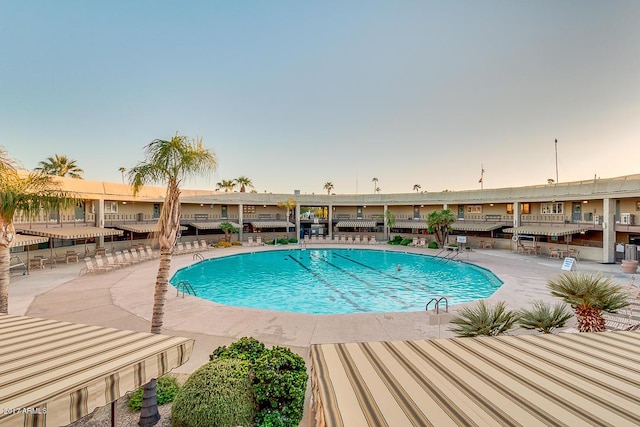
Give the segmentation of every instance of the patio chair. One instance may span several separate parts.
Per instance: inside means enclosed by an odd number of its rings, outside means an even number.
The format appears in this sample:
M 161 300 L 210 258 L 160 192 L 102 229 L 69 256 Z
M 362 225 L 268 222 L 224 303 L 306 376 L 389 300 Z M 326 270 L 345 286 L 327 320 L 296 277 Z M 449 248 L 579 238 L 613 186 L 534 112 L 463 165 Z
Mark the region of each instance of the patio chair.
M 376 238 L 375 235 L 371 235 L 373 236 L 370 236 L 369 243 L 370 245 L 377 244 Z
M 420 247 L 425 247 L 426 245 L 426 239 L 424 238 L 419 238 L 418 244 L 415 246 Z
M 369 237 L 365 235 L 363 235 L 361 244 L 365 245 L 369 244 Z
M 125 261 L 130 263 L 131 264 L 137 264 L 141 261 L 136 257 L 138 256 L 134 256 L 133 253 L 128 250 L 124 249 L 122 253 Z
M 254 240 L 253 236 L 249 236 L 247 239 L 247 246 L 255 246 Z
M 580 251 L 572 248 L 570 248 L 568 252 L 568 256 L 571 258 L 576 258 L 574 259 L 579 260 Z
M 263 237 L 259 236 L 257 237 L 256 238 L 256 246 L 261 246 L 263 245 L 262 238 Z
M 361 241 L 360 235 L 356 235 L 354 239 L 354 244 L 358 245 L 362 242 Z
M 134 263 L 129 261 L 124 257 L 123 252 L 119 251 L 116 251 L 114 255 L 115 257 L 116 262 L 124 266 L 132 265 Z
M 85 267 L 84 267 L 80 270 L 79 275 L 88 274 L 93 274 L 98 272 L 92 262 L 91 258 L 87 257 L 84 258 L 85 263 Z
M 105 264 L 103 259 L 100 255 L 95 257 L 96 268 L 100 271 L 111 271 L 115 269 L 116 267 L 112 265 L 109 265 Z
M 344 243 L 349 244 L 353 244 L 353 237 L 350 235 L 346 237 L 346 242 Z
M 159 251 L 154 251 L 149 244 L 146 246 L 145 247 L 145 251 L 146 251 L 148 256 L 150 256 L 150 258 L 155 259 L 160 257 L 160 255 Z
M 22 273 L 24 276 L 27 272 L 27 266 L 23 261 L 18 255 L 11 255 L 10 258 L 10 274 L 14 270 L 19 270 L 19 269 L 23 270 Z
M 117 268 L 121 268 L 127 266 L 127 264 L 123 262 L 119 262 L 115 260 L 113 255 L 107 253 L 106 258 L 106 262 L 108 266 L 112 266 L 117 269 Z
M 414 246 L 412 247 L 418 246 L 419 240 L 417 237 L 414 237 L 411 243 L 408 244 L 408 246 Z
M 73 251 L 67 251 L 65 255 L 65 261 L 67 264 L 71 262 L 75 262 L 75 263 L 79 262 L 79 255 L 77 252 Z

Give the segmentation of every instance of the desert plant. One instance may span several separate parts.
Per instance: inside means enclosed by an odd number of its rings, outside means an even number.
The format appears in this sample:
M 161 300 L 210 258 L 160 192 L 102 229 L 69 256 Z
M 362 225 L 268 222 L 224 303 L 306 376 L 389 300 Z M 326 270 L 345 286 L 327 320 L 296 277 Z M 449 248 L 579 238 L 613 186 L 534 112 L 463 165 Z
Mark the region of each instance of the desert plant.
M 225 248 L 232 247 L 233 245 L 233 243 L 225 241 L 219 241 L 214 244 L 214 247 L 219 248 Z
M 180 387 L 176 378 L 170 375 L 165 375 L 157 379 L 157 404 L 160 405 L 167 403 L 173 402 L 174 398 Z M 127 402 L 127 406 L 130 411 L 135 412 L 141 410 L 143 392 L 145 388 L 141 387 L 129 395 Z
M 233 232 L 234 233 L 238 233 L 239 229 L 232 224 L 231 222 L 227 221 L 223 222 L 219 225 L 220 229 L 224 232 L 225 238 L 227 242 L 231 242 Z
M 249 373 L 250 365 L 247 361 L 236 359 L 217 359 L 202 366 L 191 375 L 176 395 L 172 408 L 171 419 L 172 427 L 203 427 L 218 426 L 222 427 L 249 426 L 253 425 L 257 407 Z
M 448 234 L 451 228 L 451 224 L 455 221 L 455 217 L 450 209 L 445 209 L 445 210 L 430 212 L 427 218 L 428 231 L 433 234 L 439 246 L 443 246 L 446 242 Z
M 604 278 L 602 273 L 588 274 L 577 272 L 568 272 L 548 281 L 547 285 L 553 296 L 559 297 L 569 304 L 574 311 L 577 318 L 580 332 L 602 332 L 606 330 L 604 318 L 602 316 L 602 311 L 614 312 L 628 305 L 627 296 L 621 286 L 615 284 L 611 278 Z
M 456 326 L 449 329 L 459 337 L 492 336 L 500 335 L 505 333 L 512 329 L 517 321 L 518 317 L 517 313 L 506 309 L 506 305 L 504 301 L 500 301 L 494 306 L 492 306 L 484 300 L 479 300 L 474 307 L 463 307 L 458 315 L 449 321 Z
M 295 427 L 299 425 L 303 415 L 305 391 L 308 377 L 306 370 L 304 359 L 287 348 L 275 346 L 257 359 L 254 365 L 254 389 L 259 409 L 256 419 L 256 425 L 266 425 L 290 427 Z
M 536 330 L 543 333 L 552 333 L 555 329 L 563 327 L 566 323 L 573 315 L 564 303 L 558 303 L 552 306 L 551 304 L 541 300 L 533 301 L 532 308 L 520 310 L 518 314 L 518 322 L 520 326 L 526 329 Z

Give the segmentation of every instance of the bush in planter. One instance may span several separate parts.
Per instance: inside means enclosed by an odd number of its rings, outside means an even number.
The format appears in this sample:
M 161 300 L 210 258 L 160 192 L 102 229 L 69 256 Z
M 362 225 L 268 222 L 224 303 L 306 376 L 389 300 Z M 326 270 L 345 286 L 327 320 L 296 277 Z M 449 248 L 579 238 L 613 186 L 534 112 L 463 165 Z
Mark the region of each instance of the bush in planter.
M 432 241 L 428 243 L 427 247 L 430 249 L 437 249 L 438 247 L 438 246 L 437 242 L 433 241 Z
M 180 387 L 176 378 L 170 375 L 165 375 L 158 378 L 156 391 L 157 395 L 157 404 L 162 405 L 166 403 L 173 402 L 174 398 Z M 135 391 L 128 397 L 127 404 L 128 409 L 133 412 L 139 411 L 141 408 L 143 392 L 143 387 L 141 387 Z
M 257 408 L 249 374 L 250 366 L 249 362 L 237 359 L 217 359 L 202 366 L 191 375 L 177 394 L 172 407 L 171 419 L 172 427 L 249 426 L 253 425 Z

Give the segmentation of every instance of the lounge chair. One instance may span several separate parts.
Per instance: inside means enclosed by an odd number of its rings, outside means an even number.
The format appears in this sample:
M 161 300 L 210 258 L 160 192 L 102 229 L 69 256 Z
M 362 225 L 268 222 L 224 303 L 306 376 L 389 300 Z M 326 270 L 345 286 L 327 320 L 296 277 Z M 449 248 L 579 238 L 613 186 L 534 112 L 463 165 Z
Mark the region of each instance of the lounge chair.
M 120 264 L 124 266 L 132 265 L 133 263 L 126 258 L 121 251 L 116 251 L 114 255 L 115 257 L 115 261 Z
M 96 256 L 95 259 L 96 264 L 96 268 L 101 271 L 111 271 L 115 269 L 116 268 L 115 266 L 106 264 L 101 256 Z
M 408 246 L 410 246 L 417 247 L 419 242 L 419 239 L 416 237 L 414 237 L 411 243 L 408 244 Z
M 259 236 L 257 237 L 256 238 L 256 246 L 262 246 L 263 244 L 262 239 L 263 238 Z
M 249 236 L 247 239 L 247 246 L 255 246 L 255 244 L 253 236 Z
M 349 244 L 353 244 L 353 237 L 350 235 L 346 237 L 346 242 L 344 243 Z
M 106 256 L 106 260 L 107 266 L 112 266 L 115 268 L 121 268 L 127 266 L 127 263 L 123 262 L 120 262 L 114 259 L 114 255 L 108 254 Z
M 377 244 L 377 243 L 375 235 L 371 235 L 373 236 L 370 236 L 369 243 L 371 245 Z
M 333 243 L 336 244 L 340 244 L 341 242 L 340 236 L 336 234 L 336 235 L 333 236 Z
M 369 237 L 365 235 L 362 238 L 362 242 L 360 242 L 364 245 L 370 244 L 369 243 Z
M 27 272 L 27 266 L 23 261 L 18 255 L 11 255 L 10 258 L 10 273 L 14 271 L 22 270 L 22 274 L 25 275 Z
M 361 241 L 360 235 L 356 235 L 354 239 L 354 244 L 358 245 L 362 242 Z
M 415 246 L 420 247 L 425 247 L 426 245 L 426 238 L 422 237 L 420 238 L 419 239 L 418 244 Z

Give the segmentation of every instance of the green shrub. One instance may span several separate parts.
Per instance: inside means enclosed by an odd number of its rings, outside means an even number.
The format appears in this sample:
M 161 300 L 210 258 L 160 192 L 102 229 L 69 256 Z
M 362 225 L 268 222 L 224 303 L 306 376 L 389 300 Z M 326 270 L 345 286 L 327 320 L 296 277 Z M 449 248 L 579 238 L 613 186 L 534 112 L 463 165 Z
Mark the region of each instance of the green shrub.
M 401 235 L 397 235 L 391 240 L 396 242 L 400 243 L 403 239 Z
M 238 241 L 234 241 L 230 243 L 232 244 L 230 245 L 235 246 L 242 246 L 242 242 Z
M 298 239 L 294 237 L 295 238 L 291 238 L 287 241 L 289 242 L 287 243 L 294 244 L 298 243 Z
M 156 390 L 157 396 L 157 404 L 162 405 L 173 401 L 177 392 L 180 387 L 176 378 L 170 375 L 165 375 L 157 379 L 157 386 Z M 141 408 L 143 392 L 144 387 L 140 387 L 129 396 L 127 403 L 129 410 L 133 412 L 139 411 Z
M 287 245 L 289 243 L 287 239 L 283 238 L 279 238 L 277 241 L 278 244 L 283 245 Z
M 228 359 L 233 358 L 245 360 L 249 362 L 253 365 L 254 362 L 267 351 L 265 345 L 261 342 L 252 337 L 242 337 L 242 338 L 226 347 L 227 346 L 221 346 L 215 349 L 209 357 L 210 361 L 220 358 Z
M 221 427 L 252 426 L 254 421 L 257 408 L 249 374 L 250 364 L 246 361 L 235 359 L 217 359 L 202 366 L 191 375 L 177 394 L 172 407 L 171 419 L 172 427 L 205 427 L 216 426 Z
M 405 246 L 410 245 L 408 244 L 412 243 L 413 239 L 411 239 L 405 238 L 407 239 L 403 239 L 400 243 L 400 245 Z
M 438 247 L 438 246 L 437 242 L 433 241 L 432 241 L 428 243 L 427 247 L 430 249 L 437 249 Z
M 225 241 L 220 241 L 216 243 L 215 243 L 214 247 L 219 248 L 227 248 L 232 246 L 232 243 Z
M 304 359 L 287 348 L 275 346 L 256 360 L 254 367 L 254 389 L 259 409 L 256 419 L 256 426 L 274 426 L 297 427 L 302 419 L 305 393 L 308 376 L 306 372 Z

